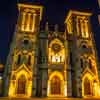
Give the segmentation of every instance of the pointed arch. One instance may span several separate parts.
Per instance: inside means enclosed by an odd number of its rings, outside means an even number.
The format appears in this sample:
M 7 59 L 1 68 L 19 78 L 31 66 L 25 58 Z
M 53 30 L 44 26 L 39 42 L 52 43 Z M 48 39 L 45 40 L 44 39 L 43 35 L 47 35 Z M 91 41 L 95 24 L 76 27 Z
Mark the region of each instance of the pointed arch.
M 84 88 L 85 86 L 84 91 L 84 95 L 91 95 L 91 82 L 87 76 L 84 80 Z
M 65 80 L 63 78 L 63 76 L 59 71 L 55 71 L 50 75 L 49 80 L 51 80 L 54 76 L 58 76 L 61 80 Z
M 16 93 L 21 95 L 23 94 L 24 96 L 26 93 L 26 84 L 27 80 L 25 76 L 25 75 L 22 74 L 18 79 L 17 82 L 17 86 L 16 90 L 17 88 Z
M 82 96 L 85 97 L 89 96 L 93 96 L 93 83 L 94 77 L 88 72 L 86 73 L 85 73 L 82 79 Z
M 52 47 L 53 44 L 56 43 L 57 43 L 63 47 L 64 47 L 64 46 L 61 40 L 57 38 L 53 39 L 49 44 L 49 48 Z
M 63 75 L 58 71 L 56 71 L 52 73 L 51 74 L 48 81 L 48 96 L 64 96 L 64 80 Z
M 22 53 L 21 51 L 17 51 L 14 57 L 14 59 L 17 65 L 19 65 L 21 63 Z
M 16 73 L 16 90 L 15 88 L 16 94 L 14 95 L 18 95 L 16 96 L 21 95 L 22 95 L 26 97 L 30 97 L 32 92 L 32 88 L 31 90 L 32 84 L 32 75 L 31 77 L 32 73 L 28 71 L 28 70 L 25 66 L 21 66 L 23 67 L 19 69 L 18 70 Z M 22 89 L 18 89 L 21 88 L 22 87 Z M 22 85 L 23 83 L 23 87 Z
M 30 97 L 32 92 L 32 72 L 28 70 L 28 69 L 25 65 L 24 63 L 23 65 L 22 65 L 15 71 L 14 71 L 13 75 L 17 76 L 15 77 L 17 78 L 13 81 L 12 79 L 11 81 L 9 89 L 9 96 L 14 97 L 22 96 L 26 97 Z

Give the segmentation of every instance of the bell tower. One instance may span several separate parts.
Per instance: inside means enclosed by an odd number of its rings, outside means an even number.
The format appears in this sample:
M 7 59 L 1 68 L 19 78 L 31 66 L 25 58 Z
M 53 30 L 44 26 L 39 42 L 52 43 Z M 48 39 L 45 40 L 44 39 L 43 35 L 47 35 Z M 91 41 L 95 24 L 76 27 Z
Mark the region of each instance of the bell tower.
M 38 42 L 37 38 L 39 30 L 39 26 L 42 16 L 42 7 L 40 6 L 29 5 L 23 4 L 18 4 L 18 6 L 19 14 L 17 23 L 15 32 L 11 46 L 10 52 L 8 56 L 7 63 L 5 68 L 4 79 L 5 79 L 4 84 L 4 95 L 7 96 L 7 95 L 11 97 L 22 96 L 26 97 L 35 96 L 36 94 L 36 84 L 37 66 L 36 68 L 37 62 L 37 42 Z
M 68 44 L 69 64 L 68 69 L 71 69 L 67 71 L 68 75 L 68 80 L 69 80 L 67 85 L 69 86 L 68 91 L 72 91 L 72 94 L 69 94 L 69 96 L 76 97 L 76 96 L 79 97 L 84 96 L 82 97 L 89 96 L 96 96 L 97 94 L 96 89 L 98 85 L 98 74 L 97 70 L 98 70 L 97 66 L 98 66 L 96 50 L 92 31 L 90 25 L 90 16 L 93 14 L 89 13 L 76 11 L 69 11 L 68 15 L 65 21 L 66 27 L 66 31 Z

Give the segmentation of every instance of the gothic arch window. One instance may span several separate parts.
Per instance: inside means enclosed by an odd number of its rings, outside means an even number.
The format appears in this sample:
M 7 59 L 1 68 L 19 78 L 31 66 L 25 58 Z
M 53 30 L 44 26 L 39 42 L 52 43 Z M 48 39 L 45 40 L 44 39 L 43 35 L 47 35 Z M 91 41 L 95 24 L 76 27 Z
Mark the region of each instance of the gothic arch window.
M 51 63 L 64 63 L 65 59 L 65 49 L 63 44 L 59 39 L 55 39 L 51 41 L 49 45 L 49 49 L 48 47 L 49 52 L 48 55 L 49 53 L 48 57 L 48 61 Z
M 36 15 L 34 12 L 31 12 L 23 11 L 21 15 L 21 30 L 23 31 L 27 31 L 34 32 L 35 25 L 35 21 Z
M 29 55 L 28 58 L 28 65 L 31 65 L 31 55 Z
M 82 46 L 83 49 L 86 49 L 87 47 L 84 43 Z
M 67 23 L 67 30 L 69 34 L 72 34 L 73 32 L 73 28 L 72 30 L 73 26 L 72 28 L 72 22 L 71 18 L 70 18 Z
M 18 78 L 17 87 L 17 94 L 25 94 L 26 84 L 26 79 L 24 75 L 22 75 Z
M 70 61 L 71 69 L 73 67 L 73 63 L 72 52 L 70 52 Z
M 82 41 L 80 45 L 81 48 L 83 49 L 87 49 L 88 47 L 88 43 L 86 41 Z
M 81 31 L 81 23 L 80 19 L 77 19 L 77 32 L 80 37 Z
M 18 54 L 17 59 L 17 64 L 20 64 L 21 60 L 21 54 Z
M 91 86 L 91 81 L 86 77 L 84 80 L 84 94 L 85 96 L 92 95 Z
M 81 21 L 82 34 L 83 39 L 84 38 L 88 38 L 89 37 L 88 28 L 88 22 L 87 24 L 88 21 L 84 19 Z
M 92 68 L 92 62 L 90 58 L 89 60 L 89 66 L 91 70 Z
M 89 32 L 88 29 L 89 31 L 88 27 L 89 29 L 88 23 L 88 19 L 84 17 L 78 16 L 77 19 L 77 31 L 79 35 L 81 35 L 82 38 L 88 38 L 89 36 Z
M 84 63 L 83 58 L 80 58 L 80 65 L 83 70 L 84 67 Z

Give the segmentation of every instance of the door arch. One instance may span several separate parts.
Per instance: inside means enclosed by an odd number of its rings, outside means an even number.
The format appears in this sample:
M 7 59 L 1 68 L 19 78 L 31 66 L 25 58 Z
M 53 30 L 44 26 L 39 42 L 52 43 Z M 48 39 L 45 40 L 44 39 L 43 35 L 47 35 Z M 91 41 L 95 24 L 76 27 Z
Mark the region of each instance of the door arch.
M 63 76 L 60 72 L 56 71 L 52 73 L 51 74 L 48 81 L 48 96 L 64 96 L 64 80 Z
M 50 91 L 51 89 L 51 95 L 60 95 L 61 93 L 61 81 L 59 77 L 58 76 L 54 76 L 51 80 L 51 83 L 50 81 L 51 84 L 50 83 L 51 88 Z
M 94 77 L 89 73 L 87 73 L 83 76 L 82 81 L 82 96 L 84 97 L 93 96 L 93 83 Z
M 87 96 L 91 95 L 92 94 L 91 89 L 91 81 L 86 77 L 84 80 L 84 95 Z
M 26 90 L 25 92 L 26 88 L 26 81 L 27 83 L 26 78 L 24 75 L 22 75 L 18 78 L 17 85 L 17 94 L 25 94 Z

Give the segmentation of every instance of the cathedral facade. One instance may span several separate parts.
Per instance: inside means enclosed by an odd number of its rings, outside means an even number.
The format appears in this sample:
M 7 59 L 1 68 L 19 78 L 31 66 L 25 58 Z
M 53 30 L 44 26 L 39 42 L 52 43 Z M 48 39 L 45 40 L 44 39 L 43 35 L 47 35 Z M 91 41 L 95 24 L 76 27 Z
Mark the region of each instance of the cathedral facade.
M 42 19 L 43 6 L 32 5 L 22 4 L 18 4 L 18 6 L 19 14 L 15 31 L 11 45 L 9 54 L 8 56 L 6 65 L 4 69 L 3 82 L 3 88 L 2 90 L 3 96 L 14 97 L 21 97 L 19 96 L 26 97 L 72 97 L 97 97 L 100 95 L 99 76 L 99 67 L 95 45 L 95 43 L 90 23 L 90 18 L 92 15 L 92 13 L 83 12 L 70 10 L 66 17 L 65 22 L 65 32 L 60 32 L 58 31 L 58 27 L 59 26 L 55 25 L 55 30 L 53 31 L 49 31 L 48 23 L 46 23 L 45 30 L 43 31 L 40 30 L 40 22 Z

